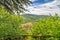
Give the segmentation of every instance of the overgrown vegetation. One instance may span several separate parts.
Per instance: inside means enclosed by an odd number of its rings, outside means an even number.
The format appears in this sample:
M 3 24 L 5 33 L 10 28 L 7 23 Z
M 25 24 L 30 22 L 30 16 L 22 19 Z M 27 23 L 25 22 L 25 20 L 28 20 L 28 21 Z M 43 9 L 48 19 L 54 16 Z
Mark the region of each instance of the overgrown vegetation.
M 50 37 L 41 37 L 43 38 L 39 37 L 35 38 L 33 37 L 32 39 L 30 38 L 32 40 L 60 40 L 60 19 L 56 13 L 54 16 L 50 16 L 50 17 L 44 19 L 40 19 L 36 22 L 33 23 L 34 27 L 32 28 L 31 32 L 34 36 L 34 34 L 37 35 L 48 35 L 46 34 L 51 35 L 55 37 L 52 37 L 48 38 Z
M 6 11 L 3 6 L 0 6 L 0 40 L 7 40 L 12 39 L 10 40 L 15 40 L 15 38 L 16 36 L 16 40 L 17 40 L 17 38 L 21 37 L 20 38 L 22 37 L 18 36 L 16 35 L 27 33 L 23 30 L 22 30 L 20 25 L 22 22 L 23 18 L 21 16 L 13 14 L 8 14 L 10 13 Z
M 19 34 L 27 34 L 27 31 L 23 30 L 22 26 L 21 28 L 21 23 L 22 25 L 24 20 L 22 19 L 24 18 L 18 15 L 12 14 L 8 14 L 10 13 L 6 11 L 6 8 L 5 10 L 3 6 L 0 6 L 0 40 L 10 40 L 8 39 L 13 40 L 60 40 L 60 18 L 57 14 L 53 16 L 51 16 L 44 18 L 37 19 L 37 21 L 32 21 L 33 28 L 32 26 L 32 28 L 28 34 L 37 35 L 45 35 L 50 34 L 48 35 L 53 35 L 55 37 L 37 37 L 27 36 L 23 37 L 25 36 L 19 36 Z M 27 26 L 29 26 L 28 24 Z M 26 20 L 27 20 L 27 19 L 26 18 Z

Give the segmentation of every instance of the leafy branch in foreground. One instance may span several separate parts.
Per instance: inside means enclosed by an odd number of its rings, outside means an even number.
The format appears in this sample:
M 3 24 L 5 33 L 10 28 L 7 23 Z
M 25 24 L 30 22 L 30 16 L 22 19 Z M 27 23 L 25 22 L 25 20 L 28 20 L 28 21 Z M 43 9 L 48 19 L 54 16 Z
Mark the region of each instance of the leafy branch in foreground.
M 26 11 L 25 7 L 24 9 L 24 4 L 25 6 L 30 5 L 31 2 L 28 0 L 0 0 L 0 5 L 2 5 L 6 8 L 4 9 L 7 9 L 7 11 L 15 13 L 17 12 L 20 13 Z

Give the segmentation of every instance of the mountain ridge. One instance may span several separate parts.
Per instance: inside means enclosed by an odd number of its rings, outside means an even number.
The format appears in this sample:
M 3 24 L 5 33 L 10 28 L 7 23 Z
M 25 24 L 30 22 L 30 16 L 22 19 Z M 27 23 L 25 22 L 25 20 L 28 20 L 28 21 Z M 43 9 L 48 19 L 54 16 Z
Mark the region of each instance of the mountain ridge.
M 29 14 L 22 14 L 24 15 L 20 15 L 24 18 L 25 21 L 35 21 L 41 18 L 45 18 L 50 16 L 48 15 L 41 15 Z

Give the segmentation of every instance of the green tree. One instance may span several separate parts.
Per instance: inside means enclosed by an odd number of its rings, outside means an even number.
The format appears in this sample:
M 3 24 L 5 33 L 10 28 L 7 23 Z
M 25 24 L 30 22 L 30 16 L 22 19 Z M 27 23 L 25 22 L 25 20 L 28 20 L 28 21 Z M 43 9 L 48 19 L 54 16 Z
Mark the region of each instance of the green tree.
M 55 37 L 50 37 L 48 36 L 46 37 L 47 36 L 43 37 L 38 38 L 40 37 L 34 38 L 33 36 L 32 40 L 60 40 L 60 18 L 56 13 L 54 16 L 48 17 L 44 19 L 40 19 L 36 22 L 33 23 L 33 27 L 34 26 L 31 31 L 30 33 L 32 34 L 39 35 L 48 35 L 46 34 L 51 35 Z
M 15 13 L 16 12 L 20 13 L 25 11 L 27 10 L 23 7 L 29 5 L 30 5 L 31 2 L 28 0 L 0 0 L 0 5 L 2 5 L 6 8 L 4 9 L 7 9 L 7 11 Z
M 8 38 L 12 39 L 13 40 L 17 40 L 18 39 L 19 40 L 21 39 L 19 38 L 24 38 L 22 36 L 18 36 L 16 35 L 27 33 L 21 28 L 20 24 L 21 25 L 23 18 L 21 16 L 13 14 L 8 14 L 10 13 L 5 10 L 5 8 L 4 10 L 2 6 L 0 6 L 0 40 L 6 40 L 4 39 L 9 40 Z M 14 38 L 18 38 L 16 39 Z

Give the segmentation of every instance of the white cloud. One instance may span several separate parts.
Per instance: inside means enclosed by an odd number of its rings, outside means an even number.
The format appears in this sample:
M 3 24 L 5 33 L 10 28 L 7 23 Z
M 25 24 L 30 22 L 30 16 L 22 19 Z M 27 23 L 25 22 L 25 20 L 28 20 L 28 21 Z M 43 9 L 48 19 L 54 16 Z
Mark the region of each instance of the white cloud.
M 60 14 L 60 8 L 56 5 L 60 5 L 60 0 L 55 0 L 55 1 L 48 3 L 36 6 L 30 6 L 27 8 L 31 13 L 29 14 L 33 14 L 42 15 L 49 15 L 50 12 L 53 16 L 55 14 L 53 13 L 58 13 L 60 16 L 59 12 Z M 34 1 L 35 1 L 36 0 L 34 0 Z
M 37 0 L 29 0 L 33 2 Z

